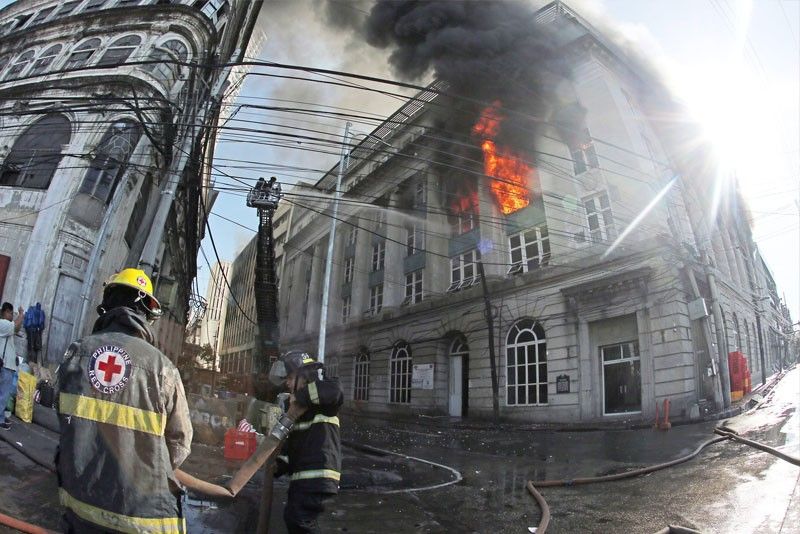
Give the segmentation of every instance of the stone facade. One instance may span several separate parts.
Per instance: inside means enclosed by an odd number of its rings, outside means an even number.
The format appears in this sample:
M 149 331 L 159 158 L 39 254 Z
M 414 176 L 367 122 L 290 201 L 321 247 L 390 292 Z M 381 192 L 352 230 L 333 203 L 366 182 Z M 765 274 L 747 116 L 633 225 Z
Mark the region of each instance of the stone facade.
M 229 70 L 208 67 L 223 57 L 234 61 L 242 55 L 261 2 L 210 0 L 206 2 L 162 2 L 151 0 L 17 1 L 0 11 L 0 160 L 3 169 L 0 178 L 0 252 L 7 267 L 2 291 L 3 299 L 25 307 L 40 301 L 48 315 L 41 359 L 56 366 L 70 341 L 90 331 L 105 280 L 121 267 L 138 265 L 148 244 L 156 248 L 155 260 L 145 268 L 152 271 L 157 295 L 166 312 L 156 327 L 158 347 L 175 360 L 182 353 L 189 292 L 196 269 L 196 251 L 203 232 L 204 213 L 200 206 L 201 193 L 207 206 L 209 180 L 203 164 L 205 146 L 213 146 L 214 133 L 208 129 L 219 113 L 209 89 L 222 88 Z M 155 222 L 160 206 L 168 215 L 162 231 Z
M 357 412 L 491 416 L 495 379 L 502 417 L 541 422 L 620 420 L 653 421 L 657 404 L 670 399 L 673 417 L 690 417 L 706 404 L 719 408 L 725 402 L 719 391 L 722 358 L 737 347 L 747 352 L 756 384 L 765 372 L 754 356 L 763 348 L 768 368 L 777 356 L 767 342 L 756 344 L 756 316 L 772 313 L 759 303 L 768 271 L 758 259 L 741 200 L 733 189 L 722 192 L 718 210 L 709 216 L 715 173 L 681 151 L 675 136 L 692 135 L 689 126 L 659 124 L 654 118 L 677 110 L 657 81 L 631 63 L 578 15 L 557 3 L 540 21 L 569 25 L 563 51 L 574 72 L 568 86 L 576 100 L 553 113 L 586 110 L 580 126 L 581 139 L 568 139 L 552 124 L 543 127 L 536 144 L 536 171 L 529 185 L 530 205 L 504 216 L 492 195 L 490 178 L 472 179 L 477 209 L 463 210 L 464 192 L 451 186 L 483 171 L 478 160 L 471 170 L 441 164 L 441 120 L 458 107 L 445 97 L 423 90 L 354 148 L 345 177 L 334 256 L 325 359 L 329 372 L 341 378 L 349 408 Z M 297 213 L 286 243 L 286 261 L 281 287 L 283 347 L 316 351 L 331 202 L 322 200 Z M 723 336 L 731 346 L 719 350 L 711 309 L 718 304 L 729 319 L 736 310 L 739 336 L 728 327 Z M 334 189 L 335 167 L 316 184 L 322 194 Z M 661 199 L 639 221 L 639 215 L 657 196 Z M 496 376 L 493 380 L 490 338 L 494 344 Z M 485 272 L 485 292 L 479 272 L 478 257 Z M 489 337 L 487 305 L 494 326 Z M 708 276 L 715 277 L 718 288 L 711 289 Z

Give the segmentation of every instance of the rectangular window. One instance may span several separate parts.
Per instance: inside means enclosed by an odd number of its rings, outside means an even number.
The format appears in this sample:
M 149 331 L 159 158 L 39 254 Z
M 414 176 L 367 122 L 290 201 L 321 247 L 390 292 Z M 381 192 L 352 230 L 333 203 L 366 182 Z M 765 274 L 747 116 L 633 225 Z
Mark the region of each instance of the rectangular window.
M 63 4 L 59 10 L 55 13 L 54 18 L 68 15 L 72 13 L 80 2 L 80 0 L 74 0 L 72 1 L 68 1 Z
M 639 348 L 637 340 L 618 344 L 600 347 L 600 351 L 603 368 L 604 414 L 608 415 L 613 414 L 641 412 L 641 377 Z
M 347 242 L 348 246 L 353 246 L 356 244 L 358 228 L 354 226 L 349 229 L 347 236 Z
M 46 9 L 42 9 L 33 19 L 28 26 L 30 27 L 43 22 L 47 18 L 54 8 L 48 8 Z
M 368 311 L 368 315 L 374 315 L 378 314 L 382 310 L 383 298 L 383 288 L 382 284 L 370 288 L 370 303 Z
M 427 201 L 426 188 L 426 184 L 425 180 L 420 180 L 415 184 L 414 195 L 414 207 L 417 208 L 424 207 Z
M 614 229 L 613 218 L 608 193 L 604 191 L 587 197 L 583 198 L 583 204 L 586 211 L 588 231 L 593 242 L 603 242 L 611 239 L 616 236 Z
M 405 290 L 405 298 L 402 305 L 406 305 L 418 303 L 423 300 L 423 270 L 418 270 L 406 275 Z
M 473 250 L 451 258 L 451 276 L 450 285 L 447 290 L 449 292 L 467 288 L 480 280 L 477 275 L 476 262 L 479 257 L 476 250 Z
M 474 212 L 470 211 L 463 211 L 455 215 L 452 215 L 450 219 L 451 235 L 456 236 L 466 233 L 474 229 L 476 216 Z
M 106 0 L 90 0 L 86 5 L 83 10 L 85 12 L 94 11 L 99 9 L 105 4 Z
M 385 241 L 381 241 L 373 245 L 372 260 L 372 272 L 378 271 L 384 269 L 385 251 Z
M 599 163 L 593 141 L 588 129 L 584 129 L 581 141 L 575 146 L 570 149 L 574 167 L 574 172 L 577 176 L 590 168 L 599 168 Z
M 362 353 L 356 357 L 354 367 L 354 383 L 353 398 L 357 401 L 369 401 L 369 358 L 368 354 Z
M 342 324 L 346 324 L 349 320 L 351 308 L 351 299 L 350 295 L 342 298 Z
M 422 226 L 415 224 L 406 226 L 406 254 L 410 256 L 424 249 L 424 230 Z
M 543 226 L 534 228 L 509 237 L 510 255 L 510 261 L 511 265 L 508 270 L 508 274 L 514 274 L 522 272 L 527 272 L 548 264 L 551 255 L 549 239 L 547 228 Z
M 353 278 L 354 266 L 354 257 L 349 257 L 345 259 L 344 272 L 344 283 L 348 284 L 352 283 Z
M 387 218 L 386 211 L 382 208 L 378 207 L 376 217 L 376 232 L 385 231 L 387 222 Z

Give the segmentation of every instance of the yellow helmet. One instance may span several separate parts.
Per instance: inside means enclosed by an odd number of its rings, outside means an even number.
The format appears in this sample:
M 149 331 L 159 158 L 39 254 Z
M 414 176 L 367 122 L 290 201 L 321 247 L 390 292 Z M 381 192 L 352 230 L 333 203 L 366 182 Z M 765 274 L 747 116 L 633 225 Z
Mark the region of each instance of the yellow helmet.
M 155 297 L 153 293 L 153 285 L 150 279 L 142 269 L 126 268 L 111 276 L 106 283 L 104 292 L 116 285 L 126 286 L 135 289 L 139 292 L 139 298 L 145 300 L 145 304 L 150 313 L 153 317 L 157 317 L 161 315 L 161 305 Z

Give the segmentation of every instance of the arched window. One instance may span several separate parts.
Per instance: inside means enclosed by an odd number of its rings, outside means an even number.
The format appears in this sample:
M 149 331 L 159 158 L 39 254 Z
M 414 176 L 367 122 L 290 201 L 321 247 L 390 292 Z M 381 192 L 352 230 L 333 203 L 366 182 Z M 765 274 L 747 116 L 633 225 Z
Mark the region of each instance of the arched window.
M 104 135 L 100 142 L 93 151 L 93 157 L 88 171 L 80 188 L 80 192 L 88 195 L 108 204 L 119 179 L 125 171 L 129 159 L 139 139 L 141 132 L 139 125 L 131 120 L 122 120 L 114 123 Z
M 155 62 L 144 66 L 145 70 L 151 73 L 164 84 L 169 87 L 178 80 L 181 69 L 180 63 L 188 61 L 188 49 L 184 43 L 176 39 L 172 39 L 153 49 L 146 60 Z
M 354 363 L 354 376 L 353 399 L 357 401 L 369 401 L 369 371 L 370 359 L 369 352 L 365 349 L 361 349 L 355 358 Z
M 743 349 L 742 339 L 741 332 L 741 326 L 738 320 L 737 314 L 735 312 L 733 315 L 733 321 L 736 349 L 736 351 L 742 351 Z
M 458 335 L 453 341 L 450 348 L 450 356 L 469 356 L 469 348 L 467 344 L 466 340 L 462 335 Z
M 130 35 L 118 39 L 109 45 L 105 52 L 98 62 L 98 65 L 116 65 L 124 63 L 141 43 L 141 37 L 134 35 Z
M 411 378 L 412 364 L 411 347 L 406 341 L 400 341 L 395 344 L 392 352 L 390 362 L 390 403 L 410 403 L 411 397 Z
M 50 47 L 40 54 L 34 63 L 28 75 L 32 76 L 41 74 L 47 70 L 50 65 L 62 50 L 62 46 L 58 44 Z
M 325 376 L 331 378 L 338 378 L 339 374 L 339 361 L 338 356 L 334 355 L 327 356 L 324 366 L 325 368 Z
M 47 189 L 62 158 L 61 151 L 63 145 L 69 144 L 71 136 L 70 121 L 62 115 L 48 115 L 31 125 L 15 142 L 9 154 L 2 163 L 2 172 L 0 176 L 0 185 L 8 185 L 43 189 Z
M 90 60 L 102 43 L 97 37 L 83 42 L 72 51 L 64 66 L 65 69 L 73 69 L 82 67 L 88 64 Z
M 506 344 L 507 368 L 507 405 L 538 405 L 547 404 L 547 389 L 548 375 L 547 370 L 545 333 L 541 325 L 529 319 L 523 319 L 514 324 L 509 331 Z
M 7 80 L 12 80 L 18 78 L 25 69 L 31 62 L 35 55 L 35 51 L 31 49 L 24 52 L 11 64 L 4 79 Z

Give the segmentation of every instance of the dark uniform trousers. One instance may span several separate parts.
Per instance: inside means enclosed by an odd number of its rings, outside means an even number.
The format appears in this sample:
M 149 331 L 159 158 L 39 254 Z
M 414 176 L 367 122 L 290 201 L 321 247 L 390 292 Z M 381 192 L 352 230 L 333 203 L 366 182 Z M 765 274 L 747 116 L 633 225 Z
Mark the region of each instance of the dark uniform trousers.
M 284 447 L 288 460 L 288 471 L 291 479 L 284 516 L 285 523 L 290 534 L 320 533 L 317 518 L 324 512 L 325 504 L 338 493 L 341 468 L 341 443 L 338 412 L 344 398 L 338 380 L 325 379 L 309 383 L 296 393 L 296 398 L 301 405 L 308 407 L 307 411 L 297 420 Z

